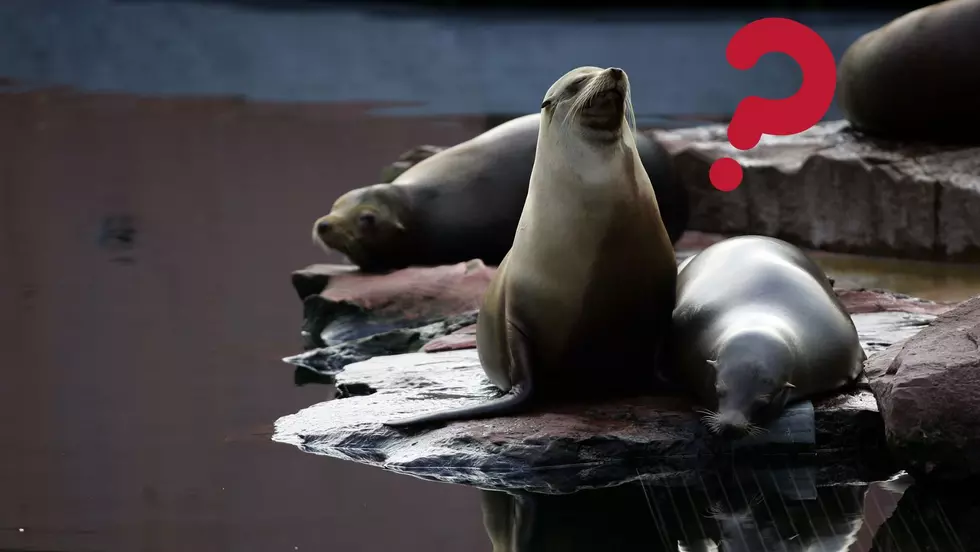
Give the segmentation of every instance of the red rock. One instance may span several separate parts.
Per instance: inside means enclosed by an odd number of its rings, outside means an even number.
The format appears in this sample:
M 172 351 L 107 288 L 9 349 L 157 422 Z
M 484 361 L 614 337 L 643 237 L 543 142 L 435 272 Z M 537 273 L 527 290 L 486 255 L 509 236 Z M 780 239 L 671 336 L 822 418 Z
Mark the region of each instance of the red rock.
M 443 318 L 478 309 L 487 286 L 496 268 L 488 267 L 479 260 L 473 260 L 465 263 L 432 267 L 412 267 L 384 274 L 370 274 L 361 272 L 346 265 L 315 265 L 294 273 L 294 286 L 299 292 L 313 288 L 312 280 L 319 278 L 324 282 L 319 295 L 330 302 L 345 302 L 353 304 L 375 315 L 385 317 L 396 315 L 405 319 L 430 319 Z
M 871 357 L 866 364 L 866 370 L 884 420 L 888 445 L 896 456 L 911 473 L 940 480 L 955 480 L 980 475 L 980 345 L 980 297 L 975 297 L 941 315 L 916 335 Z
M 426 344 L 422 349 L 425 352 L 430 353 L 453 350 L 470 349 L 476 347 L 476 324 L 464 327 L 448 335 L 436 338 Z
M 878 312 L 903 312 L 910 313 L 940 315 L 953 308 L 956 304 L 950 303 L 938 303 L 884 290 L 850 289 L 835 289 L 836 294 L 850 314 Z

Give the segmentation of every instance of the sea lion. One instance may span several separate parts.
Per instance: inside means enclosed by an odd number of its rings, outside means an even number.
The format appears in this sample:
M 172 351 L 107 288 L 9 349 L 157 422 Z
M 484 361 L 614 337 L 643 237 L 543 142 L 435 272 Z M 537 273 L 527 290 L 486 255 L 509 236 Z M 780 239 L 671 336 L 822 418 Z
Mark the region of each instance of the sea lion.
M 857 39 L 845 52 L 838 66 L 837 92 L 839 105 L 846 119 L 857 129 L 871 136 L 888 139 L 958 143 L 979 141 L 976 134 L 980 121 L 980 33 L 980 0 L 948 0 L 912 11 Z
M 803 251 L 782 240 L 761 236 L 738 236 L 713 244 L 690 259 L 679 272 L 671 338 L 675 379 L 696 396 L 705 408 L 703 422 L 714 433 L 742 436 L 762 431 L 761 427 L 778 417 L 788 403 L 851 385 L 860 376 L 866 356 L 860 344 L 856 328 L 831 287 L 826 275 Z
M 312 231 L 314 242 L 322 247 L 340 252 L 366 272 L 381 272 L 413 266 L 435 266 L 481 259 L 486 265 L 498 265 L 511 246 L 523 208 L 534 161 L 541 114 L 534 113 L 504 123 L 474 138 L 434 154 L 404 171 L 390 183 L 377 184 L 349 191 L 336 200 L 330 213 L 315 221 Z M 653 184 L 671 242 L 676 242 L 687 226 L 689 211 L 687 193 L 675 175 L 670 156 L 661 143 L 637 132 L 635 140 L 643 165 Z
M 543 101 L 541 123 L 527 197 L 511 247 L 490 282 L 479 312 L 476 331 L 478 355 L 488 379 L 505 394 L 487 403 L 391 422 L 392 427 L 511 414 L 529 408 L 532 399 L 539 403 L 641 392 L 655 385 L 656 358 L 667 335 L 675 299 L 676 267 L 674 252 L 662 220 L 653 188 L 636 150 L 628 76 L 619 68 L 580 67 L 565 74 L 550 87 Z

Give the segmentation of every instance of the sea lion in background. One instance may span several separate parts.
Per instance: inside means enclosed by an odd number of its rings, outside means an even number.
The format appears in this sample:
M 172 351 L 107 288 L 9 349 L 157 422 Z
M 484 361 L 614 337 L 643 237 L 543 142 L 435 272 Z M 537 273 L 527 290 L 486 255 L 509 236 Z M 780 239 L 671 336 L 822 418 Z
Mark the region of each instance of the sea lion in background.
M 318 219 L 313 226 L 313 239 L 319 245 L 340 252 L 366 272 L 381 272 L 413 266 L 433 266 L 463 262 L 478 258 L 488 265 L 498 265 L 509 250 L 523 209 L 535 156 L 541 113 L 534 113 L 504 123 L 474 138 L 439 152 L 407 169 L 390 183 L 378 184 L 349 191 L 336 200 L 330 213 Z M 637 132 L 635 140 L 642 164 L 650 176 L 671 242 L 676 242 L 687 227 L 689 213 L 687 193 L 675 176 L 672 159 L 660 143 Z
M 855 128 L 872 136 L 889 139 L 943 142 L 978 142 L 977 129 L 980 123 L 980 0 L 948 0 L 910 12 L 859 38 L 846 50 L 839 64 L 837 85 L 838 103 L 845 117 Z
M 788 403 L 850 385 L 861 375 L 866 356 L 860 344 L 856 328 L 831 287 L 826 275 L 803 251 L 785 241 L 763 236 L 738 236 L 713 244 L 688 260 L 679 273 L 671 339 L 676 380 L 692 391 L 707 410 L 703 421 L 712 432 L 740 436 L 763 431 L 759 428 L 777 418 Z
M 619 68 L 580 67 L 565 74 L 549 88 L 542 104 L 542 117 L 527 197 L 512 245 L 490 282 L 479 313 L 476 332 L 478 355 L 487 377 L 506 394 L 487 403 L 390 422 L 397 426 L 506 415 L 528 409 L 532 400 L 542 403 L 640 393 L 656 385 L 654 371 L 669 329 L 677 275 L 673 248 L 664 226 L 651 183 L 636 151 L 628 76 Z

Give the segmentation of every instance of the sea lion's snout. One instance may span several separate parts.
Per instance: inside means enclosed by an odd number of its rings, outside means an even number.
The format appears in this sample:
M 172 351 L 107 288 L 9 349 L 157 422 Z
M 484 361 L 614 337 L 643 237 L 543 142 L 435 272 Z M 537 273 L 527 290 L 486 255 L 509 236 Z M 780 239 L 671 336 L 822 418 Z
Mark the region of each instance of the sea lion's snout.
M 739 438 L 749 434 L 752 425 L 746 416 L 740 412 L 736 411 L 727 411 L 720 414 L 717 420 L 717 432 L 720 436 L 728 438 Z
M 328 214 L 316 220 L 313 225 L 313 234 L 315 240 L 324 241 L 335 233 L 337 222 L 332 215 Z
M 322 247 L 338 250 L 339 251 L 343 249 L 344 241 L 341 237 L 341 233 L 336 232 L 339 222 L 334 216 L 328 214 L 314 221 L 312 233 L 314 242 Z
M 315 229 L 317 236 L 322 237 L 329 234 L 331 232 L 332 226 L 330 220 L 321 219 L 315 224 Z
M 581 111 L 583 125 L 594 130 L 610 132 L 608 131 L 619 131 L 626 108 L 625 101 L 628 87 L 626 75 L 622 69 L 612 67 L 605 70 L 594 78 L 599 79 L 594 89 Z

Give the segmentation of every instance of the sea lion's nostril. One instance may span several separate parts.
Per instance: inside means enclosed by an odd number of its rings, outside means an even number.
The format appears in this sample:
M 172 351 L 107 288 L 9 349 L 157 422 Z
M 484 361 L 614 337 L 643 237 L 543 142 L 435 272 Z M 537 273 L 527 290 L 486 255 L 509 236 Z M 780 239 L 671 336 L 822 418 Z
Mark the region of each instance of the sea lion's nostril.
M 317 224 L 317 233 L 320 235 L 328 234 L 331 229 L 331 224 L 326 221 L 322 221 Z

